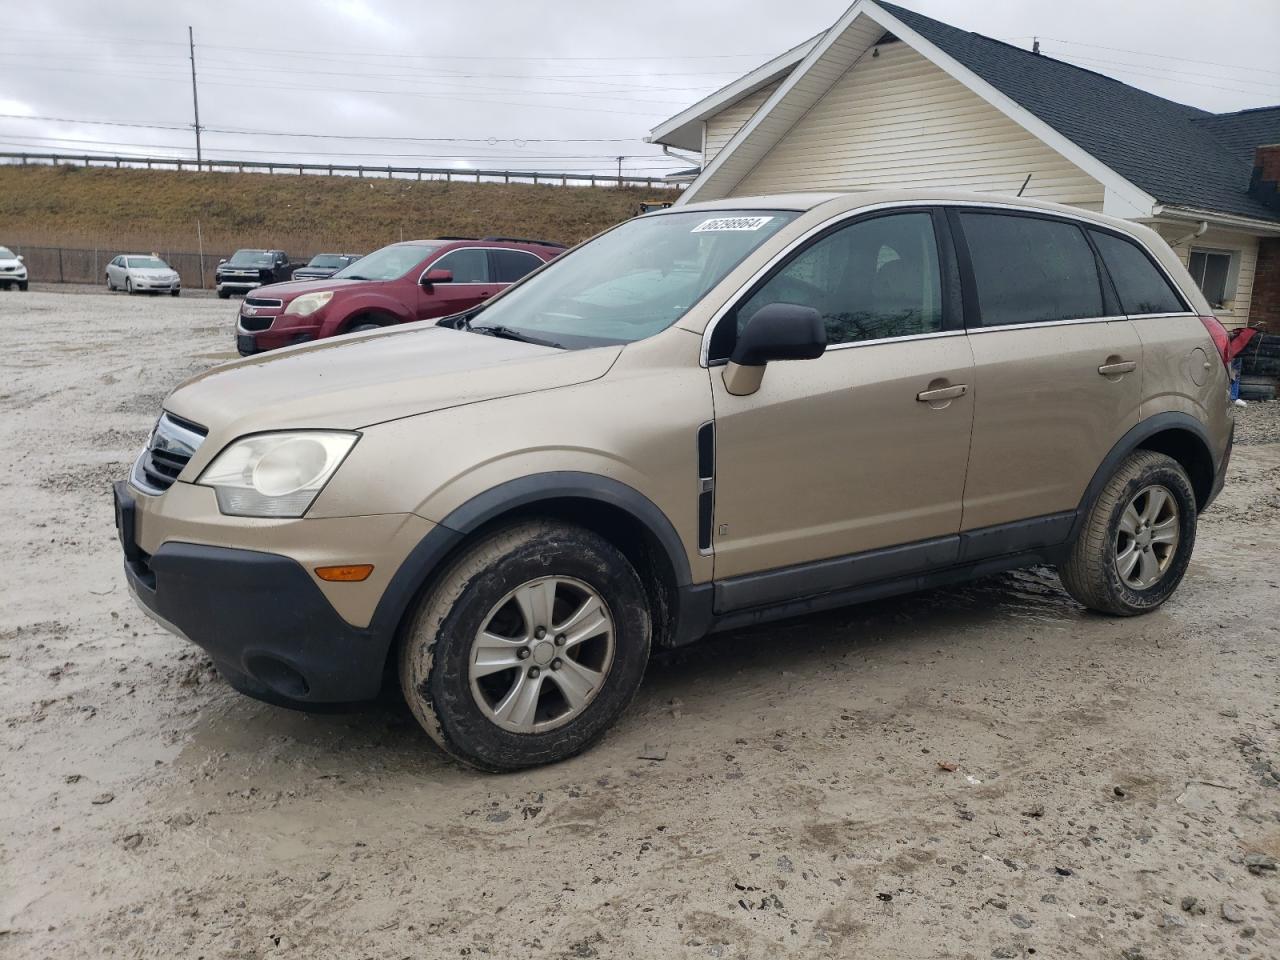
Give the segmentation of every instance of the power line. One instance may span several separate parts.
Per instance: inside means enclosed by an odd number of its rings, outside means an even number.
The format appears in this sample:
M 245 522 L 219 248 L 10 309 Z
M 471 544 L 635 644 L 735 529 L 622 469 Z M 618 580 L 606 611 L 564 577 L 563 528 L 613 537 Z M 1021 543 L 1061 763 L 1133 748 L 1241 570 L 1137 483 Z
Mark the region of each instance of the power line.
M 316 138 L 350 140 L 367 140 L 421 142 L 497 143 L 508 142 L 515 144 L 532 143 L 613 143 L 636 142 L 638 138 L 514 138 L 480 137 L 473 138 L 443 137 L 382 136 L 349 134 L 323 134 L 259 130 L 248 128 L 231 128 L 213 127 L 205 125 L 203 129 L 209 132 L 243 135 Z M 189 130 L 191 125 L 179 122 L 144 122 L 56 117 L 19 114 L 0 114 L 0 119 L 9 119 L 172 130 Z
M 1196 80 L 1181 80 L 1176 77 L 1154 73 L 1138 69 L 1111 65 L 1111 61 L 1094 61 L 1108 66 L 1109 71 L 1116 72 L 1183 85 L 1191 84 L 1198 88 L 1206 88 L 1257 96 L 1262 95 L 1262 91 L 1206 83 Z M 1088 62 L 1092 59 L 1071 54 L 1059 54 L 1067 63 L 1076 60 Z M 1088 70 L 1093 68 L 1079 64 L 1072 64 Z M 1096 73 L 1102 70 L 1092 70 Z
M 1120 52 L 1161 59 L 1174 60 L 1180 62 L 1223 67 L 1231 69 L 1265 73 L 1280 76 L 1280 71 L 1212 61 L 1198 60 L 1182 56 L 1166 55 L 1134 50 L 1123 48 L 1118 48 L 1056 38 L 1042 37 L 1040 39 L 1069 45 L 1086 47 L 1114 52 Z

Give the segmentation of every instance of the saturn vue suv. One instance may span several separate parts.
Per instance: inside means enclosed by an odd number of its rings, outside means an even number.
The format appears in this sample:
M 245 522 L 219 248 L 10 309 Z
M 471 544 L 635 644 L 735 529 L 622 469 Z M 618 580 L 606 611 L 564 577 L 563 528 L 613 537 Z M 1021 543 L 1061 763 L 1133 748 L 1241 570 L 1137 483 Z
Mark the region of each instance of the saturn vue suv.
M 1225 331 L 1171 249 L 1149 228 L 1076 209 L 991 195 L 899 192 L 782 196 L 679 205 L 628 221 L 579 246 L 485 303 L 438 322 L 399 325 L 229 363 L 192 378 L 168 396 L 148 445 L 114 494 L 128 585 L 144 607 L 170 629 L 205 649 L 233 687 L 296 708 L 372 698 L 391 674 L 428 735 L 453 755 L 484 770 L 507 770 L 568 758 L 603 734 L 637 691 L 651 650 L 686 644 L 708 633 L 1037 564 L 1055 564 L 1067 593 L 1092 610 L 1119 616 L 1142 614 L 1166 602 L 1187 571 L 1200 516 L 1221 488 L 1233 437 Z
M 362 332 L 396 324 L 448 316 L 472 308 L 562 253 L 566 246 L 553 242 L 492 237 L 481 240 L 456 238 L 399 242 L 382 248 L 335 273 L 329 280 L 273 284 L 250 293 L 241 304 L 236 331 L 237 351 L 243 356 L 347 333 Z

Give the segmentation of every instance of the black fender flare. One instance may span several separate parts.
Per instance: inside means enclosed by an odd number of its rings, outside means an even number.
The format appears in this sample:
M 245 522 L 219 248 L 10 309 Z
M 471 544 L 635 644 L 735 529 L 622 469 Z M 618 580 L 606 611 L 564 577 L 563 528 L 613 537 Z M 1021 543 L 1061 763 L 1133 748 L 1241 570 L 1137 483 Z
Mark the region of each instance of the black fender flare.
M 624 483 L 600 475 L 570 471 L 555 471 L 526 476 L 505 482 L 474 497 L 454 509 L 419 542 L 400 565 L 380 599 L 370 624 L 371 628 L 390 643 L 405 613 L 424 585 L 446 557 L 466 536 L 497 517 L 516 509 L 543 501 L 569 498 L 595 501 L 623 510 L 650 532 L 667 556 L 679 590 L 691 584 L 691 572 L 683 543 L 669 519 L 648 497 Z
M 1074 542 L 1083 526 L 1088 513 L 1104 486 L 1123 460 L 1152 436 L 1170 430 L 1181 430 L 1192 434 L 1199 442 L 1208 456 L 1216 475 L 1220 459 L 1215 453 L 1207 431 L 1200 421 L 1188 414 L 1175 411 L 1166 411 L 1144 419 L 1125 433 L 1104 458 L 1092 477 L 1076 510 L 1076 515 L 1067 543 Z

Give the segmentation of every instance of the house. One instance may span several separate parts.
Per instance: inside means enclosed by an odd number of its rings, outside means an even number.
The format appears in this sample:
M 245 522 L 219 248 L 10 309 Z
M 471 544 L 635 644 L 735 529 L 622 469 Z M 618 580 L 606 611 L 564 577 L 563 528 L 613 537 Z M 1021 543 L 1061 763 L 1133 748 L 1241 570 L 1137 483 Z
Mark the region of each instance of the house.
M 1167 100 L 1091 71 L 939 22 L 883 0 L 857 0 L 831 28 L 775 58 L 650 131 L 649 142 L 702 153 L 701 170 L 678 202 L 805 190 L 864 190 L 891 187 L 948 188 L 1012 194 L 1064 203 L 1151 225 L 1172 244 L 1228 327 L 1252 322 L 1280 331 L 1280 106 L 1216 114 Z

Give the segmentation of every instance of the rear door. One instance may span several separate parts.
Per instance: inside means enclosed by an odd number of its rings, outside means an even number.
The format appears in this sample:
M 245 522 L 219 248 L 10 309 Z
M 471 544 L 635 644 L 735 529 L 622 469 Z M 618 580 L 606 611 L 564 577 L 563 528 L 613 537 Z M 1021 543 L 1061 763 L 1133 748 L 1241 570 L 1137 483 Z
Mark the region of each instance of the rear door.
M 1074 511 L 1100 462 L 1124 433 L 1138 423 L 1142 392 L 1142 344 L 1131 322 L 1124 316 L 1082 224 L 1071 219 L 998 209 L 951 208 L 949 212 L 965 283 L 965 314 L 974 358 L 973 437 L 964 497 L 963 529 L 969 531 Z M 1014 538 L 1014 547 L 1031 546 Z
M 465 247 L 448 251 L 426 266 L 424 271 L 445 270 L 452 272 L 452 280 L 424 286 L 419 282 L 419 319 L 443 317 L 464 311 L 483 302 L 499 290 L 500 286 L 492 281 L 487 248 Z

